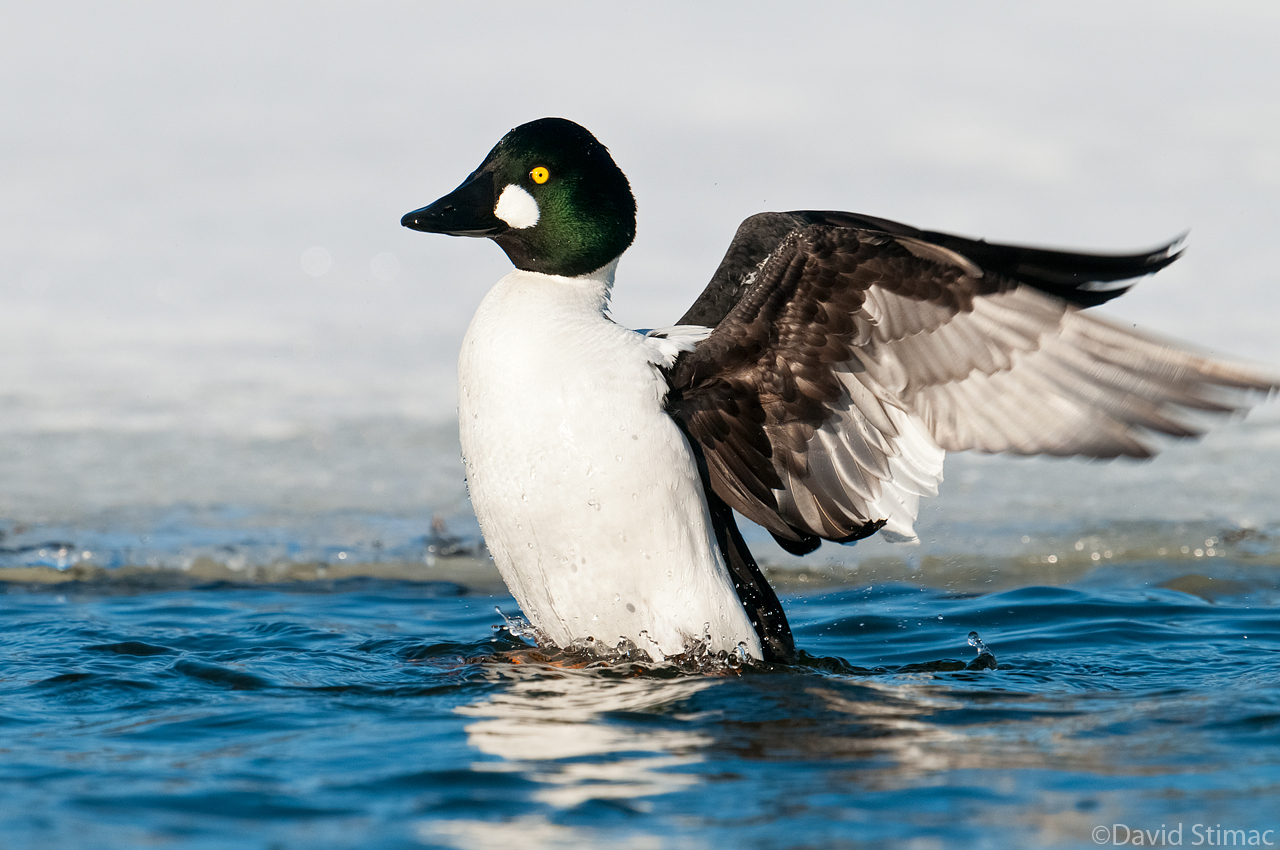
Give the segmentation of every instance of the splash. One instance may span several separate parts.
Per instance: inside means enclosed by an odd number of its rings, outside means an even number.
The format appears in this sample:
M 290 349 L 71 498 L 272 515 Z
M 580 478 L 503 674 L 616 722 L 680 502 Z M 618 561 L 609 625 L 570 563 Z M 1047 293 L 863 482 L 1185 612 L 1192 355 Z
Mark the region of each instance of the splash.
M 768 666 L 751 658 L 746 644 L 742 641 L 731 651 L 711 649 L 711 637 L 708 623 L 703 636 L 688 641 L 680 654 L 665 656 L 654 647 L 653 653 L 625 637 L 612 645 L 590 636 L 573 641 L 568 647 L 560 647 L 522 616 L 508 616 L 495 605 L 495 610 L 503 620 L 503 624 L 494 626 L 496 639 L 513 645 L 489 659 L 477 659 L 487 663 L 544 664 L 564 668 L 620 671 L 629 676 L 704 674 L 718 675 L 739 674 L 755 667 L 764 668 Z M 649 636 L 642 629 L 638 637 L 645 641 Z
M 495 631 L 504 631 L 521 640 L 530 641 L 540 645 L 546 642 L 545 636 L 525 618 L 521 616 L 508 617 L 498 606 L 494 606 L 495 612 L 501 617 L 504 622 L 502 626 L 494 626 Z
M 974 670 L 985 669 L 997 669 L 998 665 L 995 655 L 983 642 L 978 632 L 972 630 L 968 635 L 967 641 L 970 646 L 974 647 L 977 653 L 976 658 L 967 665 L 966 669 Z

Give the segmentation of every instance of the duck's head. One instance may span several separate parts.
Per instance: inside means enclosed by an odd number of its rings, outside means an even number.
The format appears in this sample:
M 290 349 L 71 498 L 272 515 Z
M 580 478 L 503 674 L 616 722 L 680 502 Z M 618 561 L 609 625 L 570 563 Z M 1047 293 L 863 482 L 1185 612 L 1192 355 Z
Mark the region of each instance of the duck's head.
M 401 224 L 425 232 L 493 238 L 518 269 L 556 275 L 579 276 L 598 270 L 619 256 L 634 241 L 636 205 L 627 180 L 606 149 L 587 129 L 562 118 L 545 118 L 518 126 L 506 134 L 456 190 L 427 206 L 404 215 Z

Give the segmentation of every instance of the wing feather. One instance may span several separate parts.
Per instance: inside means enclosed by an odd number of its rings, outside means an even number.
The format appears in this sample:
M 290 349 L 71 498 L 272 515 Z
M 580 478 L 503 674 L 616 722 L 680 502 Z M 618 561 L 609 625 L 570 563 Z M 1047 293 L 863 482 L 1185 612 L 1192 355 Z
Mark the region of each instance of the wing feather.
M 937 493 L 944 451 L 972 450 L 1024 454 L 1149 457 L 1156 450 L 1155 435 L 1194 437 L 1204 430 L 1194 413 L 1235 413 L 1280 385 L 1280 377 L 1247 365 L 1223 362 L 1080 312 L 1124 290 L 1093 291 L 1090 281 L 1116 281 L 1157 270 L 1177 258 L 1174 243 L 1146 254 L 1101 256 L 992 245 L 848 213 L 766 213 L 745 221 L 711 285 L 682 321 L 702 321 L 715 326 L 693 351 L 682 353 L 669 371 L 668 410 L 703 449 L 712 487 L 727 503 L 783 540 L 852 540 L 880 529 L 899 539 L 910 539 L 920 498 Z

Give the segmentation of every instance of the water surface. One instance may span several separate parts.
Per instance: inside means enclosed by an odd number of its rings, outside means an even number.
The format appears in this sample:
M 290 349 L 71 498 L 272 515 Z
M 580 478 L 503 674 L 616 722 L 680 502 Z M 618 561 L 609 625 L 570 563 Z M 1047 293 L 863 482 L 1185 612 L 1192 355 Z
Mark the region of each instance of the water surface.
M 1205 830 L 1280 830 L 1280 498 L 1272 471 L 1280 426 L 1266 419 L 1223 427 L 1201 443 L 1175 447 L 1153 464 L 1030 463 L 952 456 L 943 495 L 922 510 L 919 547 L 865 543 L 790 559 L 752 532 L 806 654 L 800 665 L 700 671 L 633 663 L 577 669 L 543 661 L 498 627 L 518 612 L 475 537 L 450 427 L 386 423 L 250 438 L 86 432 L 11 434 L 0 454 L 12 481 L 0 549 L 0 725 L 0 831 L 6 847 L 380 848 L 707 847 L 1089 847 L 1130 833 L 1182 827 L 1182 846 L 1209 846 Z M 977 630 L 999 664 L 978 664 L 966 637 Z M 68 475 L 40 478 L 39 457 L 64 459 Z M 73 474 L 75 440 L 94 461 Z

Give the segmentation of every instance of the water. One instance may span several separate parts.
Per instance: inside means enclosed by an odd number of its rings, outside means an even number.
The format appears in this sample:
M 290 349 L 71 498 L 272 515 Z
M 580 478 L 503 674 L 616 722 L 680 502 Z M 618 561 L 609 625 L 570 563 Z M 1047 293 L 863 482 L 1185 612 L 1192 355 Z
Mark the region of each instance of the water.
M 1274 581 L 1242 582 L 1216 601 L 1114 577 L 1077 588 L 1034 587 L 977 596 L 898 583 L 788 596 L 800 645 L 817 657 L 804 665 L 723 675 L 639 674 L 631 667 L 579 670 L 496 660 L 512 640 L 491 636 L 494 600 L 451 583 L 354 580 L 265 587 L 212 585 L 152 593 L 12 589 L 4 607 L 3 767 L 5 847 L 617 847 L 1088 846 L 1096 825 L 1222 824 L 1249 829 L 1275 828 L 1277 736 L 1280 732 L 1280 634 Z M 967 670 L 970 628 L 979 628 L 1000 659 L 997 670 Z
M 1170 450 L 1152 465 L 1033 462 L 951 456 L 943 495 L 923 510 L 918 548 L 868 542 L 795 560 L 752 535 L 789 612 L 804 657 L 799 665 L 702 671 L 625 662 L 610 666 L 533 653 L 503 628 L 518 612 L 477 543 L 449 425 L 383 420 L 249 437 L 199 433 L 14 431 L 0 454 L 8 480 L 0 608 L 1 833 L 4 847 L 380 848 L 707 847 L 1091 847 L 1145 829 L 1165 843 L 1199 847 L 1235 828 L 1277 841 L 1280 815 L 1280 492 L 1273 471 L 1280 423 L 1266 415 Z M 37 457 L 65 465 L 73 475 L 35 475 Z

